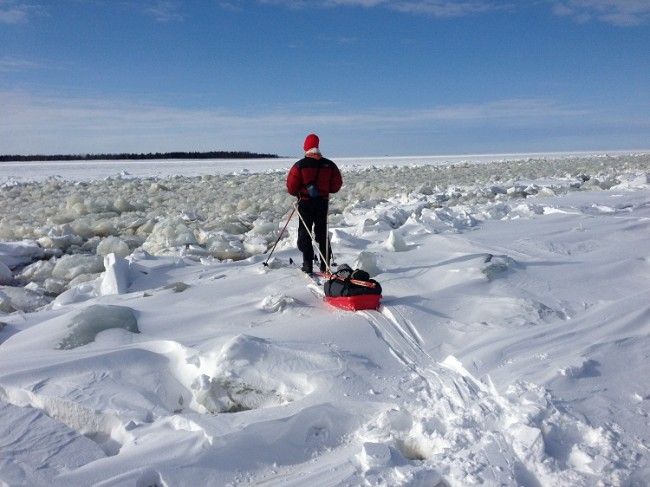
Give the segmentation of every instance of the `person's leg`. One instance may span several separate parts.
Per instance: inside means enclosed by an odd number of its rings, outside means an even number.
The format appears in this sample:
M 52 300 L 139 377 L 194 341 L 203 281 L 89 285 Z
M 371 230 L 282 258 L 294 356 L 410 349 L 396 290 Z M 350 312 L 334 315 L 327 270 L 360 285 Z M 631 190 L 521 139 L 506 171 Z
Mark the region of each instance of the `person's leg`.
M 311 238 L 303 223 L 304 222 L 311 231 L 313 224 L 313 211 L 309 201 L 300 201 L 298 204 L 298 210 L 302 219 L 302 221 L 299 221 L 297 248 L 303 253 L 303 270 L 310 272 L 313 267 L 314 253 Z
M 327 244 L 327 226 L 328 204 L 328 200 L 318 200 L 317 206 L 314 212 L 314 226 L 315 238 L 319 246 L 321 255 L 325 257 L 329 263 L 331 256 L 331 249 Z M 320 266 L 320 271 L 326 271 L 326 264 L 325 264 L 319 254 Z M 329 256 L 325 254 L 329 252 Z

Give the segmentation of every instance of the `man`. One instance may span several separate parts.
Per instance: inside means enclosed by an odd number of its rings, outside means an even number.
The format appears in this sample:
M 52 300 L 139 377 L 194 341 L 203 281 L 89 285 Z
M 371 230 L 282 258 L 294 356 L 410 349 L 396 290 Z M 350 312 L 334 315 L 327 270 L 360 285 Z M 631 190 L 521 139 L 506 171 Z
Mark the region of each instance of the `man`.
M 329 194 L 338 192 L 342 185 L 342 176 L 335 163 L 321 155 L 319 148 L 319 137 L 313 133 L 305 138 L 304 147 L 305 157 L 293 165 L 289 172 L 286 183 L 289 194 L 299 197 L 298 210 L 304 224 L 299 222 L 298 238 L 297 245 L 303 256 L 302 270 L 307 273 L 313 273 L 314 252 L 309 232 L 312 232 L 319 247 L 321 256 L 320 261 L 320 270 L 325 272 L 331 258 L 331 249 L 328 249 L 327 221 Z M 326 258 L 327 262 L 323 261 L 322 257 Z

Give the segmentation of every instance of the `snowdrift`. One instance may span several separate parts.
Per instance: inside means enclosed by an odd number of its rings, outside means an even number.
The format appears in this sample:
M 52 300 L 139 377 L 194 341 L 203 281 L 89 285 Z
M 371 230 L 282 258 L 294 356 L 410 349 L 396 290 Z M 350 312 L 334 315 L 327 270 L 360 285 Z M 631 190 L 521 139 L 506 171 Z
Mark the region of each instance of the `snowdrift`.
M 650 384 L 646 364 L 650 349 L 650 212 L 649 157 L 640 155 L 424 168 L 392 167 L 344 173 L 348 190 L 337 199 L 331 220 L 335 260 L 364 269 L 383 284 L 382 305 L 378 311 L 346 312 L 325 305 L 321 288 L 288 263 L 295 257 L 296 221 L 278 247 L 278 256 L 266 269 L 262 253 L 283 225 L 285 196 L 260 189 L 282 181 L 276 173 L 158 179 L 117 178 L 80 184 L 56 180 L 10 185 L 4 189 L 43 211 L 3 214 L 0 260 L 10 272 L 0 290 L 0 481 L 12 485 L 221 485 L 241 483 L 277 485 L 563 485 L 645 485 L 650 479 Z M 54 195 L 66 204 L 63 213 L 47 206 Z M 189 193 L 195 200 L 179 202 Z

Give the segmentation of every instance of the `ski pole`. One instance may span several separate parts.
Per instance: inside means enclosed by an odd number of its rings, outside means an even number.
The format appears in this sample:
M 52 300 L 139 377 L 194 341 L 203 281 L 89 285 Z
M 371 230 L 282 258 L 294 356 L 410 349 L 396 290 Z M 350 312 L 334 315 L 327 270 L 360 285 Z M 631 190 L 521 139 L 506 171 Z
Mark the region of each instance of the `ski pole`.
M 331 262 L 331 264 L 329 267 L 333 266 L 337 266 L 334 255 L 332 249 L 330 236 L 329 229 L 329 211 L 327 215 L 326 226 L 326 230 L 327 240 L 326 244 L 327 248 L 326 250 L 326 254 L 329 259 L 328 263 Z
M 325 253 L 328 270 L 329 270 L 330 254 L 329 255 L 330 249 L 329 250 L 330 245 L 329 226 L 328 216 L 329 218 L 329 209 L 326 215 L 326 239 L 325 246 L 326 250 Z
M 268 257 L 264 263 L 263 262 L 263 266 L 268 266 L 268 263 L 275 250 L 275 249 L 286 229 L 296 210 L 296 206 L 294 206 L 292 211 L 289 216 L 273 247 Z

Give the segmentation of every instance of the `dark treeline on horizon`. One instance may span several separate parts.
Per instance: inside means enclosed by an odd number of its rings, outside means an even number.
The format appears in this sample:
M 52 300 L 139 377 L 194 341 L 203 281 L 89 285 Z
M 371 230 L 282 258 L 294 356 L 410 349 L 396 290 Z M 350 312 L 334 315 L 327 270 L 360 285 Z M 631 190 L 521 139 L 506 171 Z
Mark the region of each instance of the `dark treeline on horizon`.
M 101 160 L 140 160 L 163 159 L 241 159 L 264 158 L 278 158 L 278 155 L 274 154 L 255 153 L 244 151 L 211 151 L 209 152 L 190 152 L 142 153 L 138 154 L 132 153 L 110 154 L 77 154 L 55 155 L 0 155 L 0 162 L 47 161 Z

